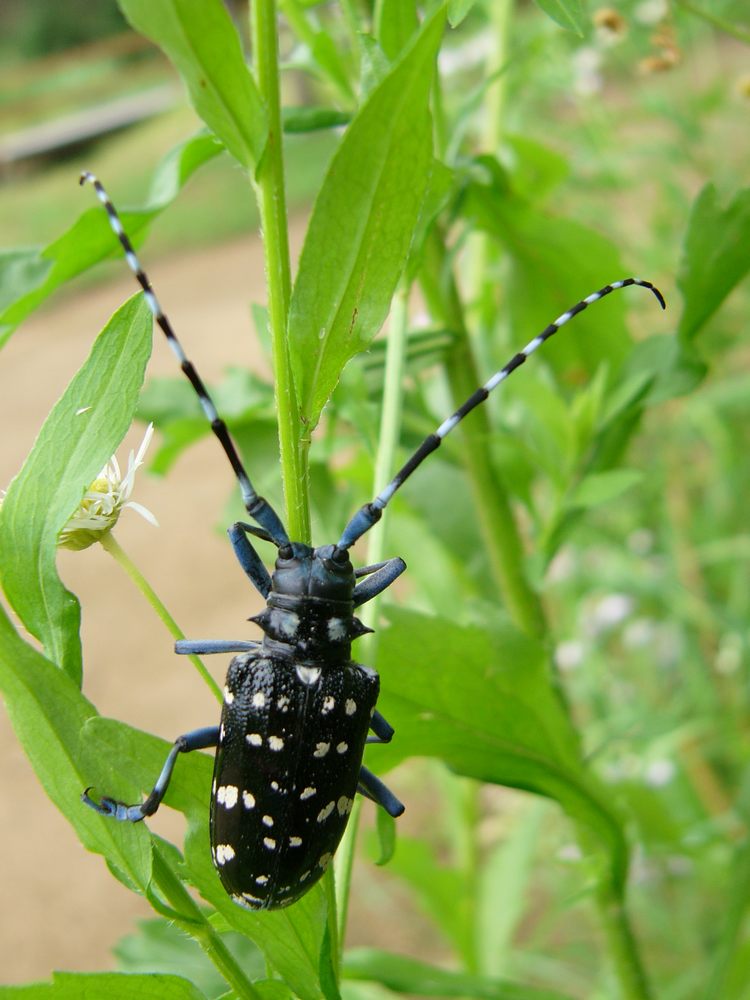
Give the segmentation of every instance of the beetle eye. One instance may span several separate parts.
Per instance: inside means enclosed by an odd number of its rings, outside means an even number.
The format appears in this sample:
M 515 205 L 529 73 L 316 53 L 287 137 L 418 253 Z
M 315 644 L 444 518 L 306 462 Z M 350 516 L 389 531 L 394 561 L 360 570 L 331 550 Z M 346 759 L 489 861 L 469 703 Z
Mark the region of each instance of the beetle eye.
M 291 545 L 285 545 L 280 547 L 278 553 L 279 558 L 283 560 L 291 560 L 293 557 L 293 550 Z
M 344 565 L 349 561 L 348 551 L 344 548 L 334 547 L 331 558 L 334 563 L 340 566 Z

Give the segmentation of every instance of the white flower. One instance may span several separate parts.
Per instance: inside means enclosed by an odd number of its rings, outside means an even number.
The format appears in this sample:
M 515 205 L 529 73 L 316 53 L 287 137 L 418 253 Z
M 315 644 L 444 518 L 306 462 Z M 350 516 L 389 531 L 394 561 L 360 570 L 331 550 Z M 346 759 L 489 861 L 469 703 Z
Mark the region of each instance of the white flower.
M 58 540 L 58 545 L 74 550 L 80 550 L 90 546 L 113 528 L 124 508 L 132 508 L 154 526 L 159 526 L 155 516 L 141 504 L 130 499 L 134 486 L 136 470 L 142 465 L 145 454 L 153 435 L 153 424 L 149 424 L 142 443 L 136 454 L 130 451 L 127 470 L 123 478 L 116 456 L 112 457 L 86 491 L 78 507 L 61 531 Z

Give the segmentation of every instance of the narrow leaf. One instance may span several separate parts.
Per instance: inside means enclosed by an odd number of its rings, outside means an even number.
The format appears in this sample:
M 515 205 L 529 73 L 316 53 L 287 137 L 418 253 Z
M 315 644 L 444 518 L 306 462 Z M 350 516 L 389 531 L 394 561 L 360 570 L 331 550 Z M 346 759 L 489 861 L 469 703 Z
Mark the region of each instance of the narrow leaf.
M 96 340 L 88 358 L 49 415 L 21 472 L 12 482 L 0 510 L 0 580 L 7 597 L 29 632 L 41 641 L 50 659 L 67 671 L 73 680 L 81 685 L 80 607 L 76 598 L 61 584 L 55 565 L 58 533 L 76 508 L 84 492 L 120 443 L 132 420 L 151 347 L 151 316 L 142 296 L 136 296 L 119 309 Z
M 562 27 L 572 31 L 580 36 L 584 35 L 589 25 L 589 18 L 582 0 L 536 0 L 537 5 L 551 18 Z
M 750 188 L 739 191 L 725 208 L 720 207 L 717 189 L 710 184 L 703 189 L 694 202 L 682 253 L 678 281 L 684 300 L 684 307 L 678 330 L 683 341 L 692 340 L 738 283 L 745 277 L 750 269 Z
M 176 976 L 156 974 L 146 975 L 131 975 L 116 973 L 80 973 L 54 972 L 52 982 L 1 988 L 0 994 L 10 1000 L 105 1000 L 205 1000 L 205 995 L 186 979 Z
M 238 33 L 221 0 L 201 0 L 200 4 L 189 0 L 119 0 L 120 8 L 134 28 L 151 39 L 164 50 L 183 78 L 195 110 L 243 167 L 254 172 L 266 145 L 268 128 L 265 107 L 244 58 Z
M 447 9 L 449 22 L 452 28 L 457 28 L 469 13 L 477 0 L 449 0 Z
M 375 33 L 382 49 L 391 60 L 397 59 L 418 27 L 418 21 L 415 0 L 377 0 L 375 11 Z
M 20 323 L 60 286 L 110 256 L 123 253 L 100 205 L 92 205 L 90 192 L 80 192 L 81 206 L 89 205 L 76 221 L 63 235 L 43 249 L 11 251 L 0 255 L 0 347 L 4 344 Z M 155 174 L 147 204 L 137 212 L 122 212 L 124 226 L 135 242 L 155 216 L 174 199 L 190 177 L 201 165 L 222 152 L 223 147 L 211 136 L 201 132 L 175 148 L 162 161 Z M 76 191 L 76 178 L 71 176 L 71 196 Z
M 347 979 L 368 980 L 382 984 L 394 992 L 433 997 L 471 997 L 477 1000 L 569 1000 L 563 994 L 472 974 L 447 970 L 403 956 L 374 949 L 361 949 L 348 950 L 344 959 L 344 975 Z
M 373 92 L 353 120 L 329 168 L 310 221 L 291 302 L 289 322 L 289 346 L 302 419 L 312 430 L 347 361 L 369 343 L 384 321 L 397 282 L 405 263 L 428 183 L 432 159 L 430 118 L 428 104 L 434 63 L 443 28 L 442 12 L 426 23 L 416 41 Z

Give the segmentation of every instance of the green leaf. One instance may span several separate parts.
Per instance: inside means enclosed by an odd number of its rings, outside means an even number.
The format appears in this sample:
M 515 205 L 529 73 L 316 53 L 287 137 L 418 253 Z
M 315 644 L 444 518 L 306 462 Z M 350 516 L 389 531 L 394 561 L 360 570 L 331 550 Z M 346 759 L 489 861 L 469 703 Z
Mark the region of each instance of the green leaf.
M 415 0 L 376 0 L 374 20 L 375 33 L 381 48 L 392 62 L 398 57 L 418 28 L 418 21 Z
M 123 254 L 120 245 L 110 228 L 106 214 L 98 204 L 87 209 L 66 233 L 43 249 L 10 251 L 0 255 L 0 347 L 5 342 L 21 322 L 61 285 L 108 257 Z M 149 198 L 145 206 L 136 212 L 122 212 L 123 223 L 135 245 L 148 225 L 177 195 L 189 178 L 201 165 L 222 152 L 223 147 L 212 136 L 202 133 L 177 146 L 162 161 L 155 173 Z M 76 191 L 71 177 L 71 197 Z
M 83 494 L 120 443 L 132 420 L 150 351 L 152 317 L 141 294 L 126 302 L 114 315 L 95 342 L 90 355 L 48 417 L 21 472 L 12 481 L 0 511 L 0 578 L 5 594 L 28 630 L 41 641 L 50 659 L 63 668 L 79 686 L 81 680 L 80 607 L 76 598 L 62 585 L 56 570 L 57 534 L 75 510 Z
M 481 161 L 488 170 L 490 183 L 470 185 L 463 209 L 472 222 L 498 239 L 509 255 L 510 273 L 506 291 L 508 308 L 519 336 L 528 337 L 540 331 L 575 302 L 606 284 L 627 276 L 616 247 L 603 236 L 573 220 L 556 217 L 509 196 L 502 186 L 505 181 L 491 160 L 485 156 Z M 624 319 L 627 294 L 651 294 L 644 290 L 626 289 L 596 303 L 584 312 L 549 345 L 544 355 L 560 370 L 579 369 L 591 376 L 606 359 L 613 375 L 629 354 L 631 341 Z
M 383 681 L 383 712 L 399 732 L 399 741 L 389 749 L 389 765 L 409 756 L 436 756 L 458 773 L 484 781 L 521 788 L 556 800 L 568 814 L 591 830 L 606 853 L 614 891 L 622 893 L 627 869 L 628 853 L 619 815 L 613 808 L 610 795 L 582 765 L 577 738 L 550 677 L 545 647 L 505 623 L 483 627 L 461 627 L 452 622 L 389 606 L 384 610 L 392 625 L 380 635 L 378 665 Z
M 447 9 L 448 19 L 452 28 L 457 28 L 466 17 L 474 6 L 477 0 L 449 0 Z
M 309 107 L 286 107 L 282 109 L 282 120 L 284 132 L 288 134 L 302 133 L 339 127 L 344 125 L 348 125 L 352 117 L 351 112 L 325 107 L 307 106 Z
M 103 855 L 143 892 L 149 884 L 151 869 L 151 854 L 148 830 L 104 820 L 80 802 L 81 793 L 91 782 L 84 731 L 86 723 L 96 715 L 96 710 L 83 696 L 72 680 L 17 635 L 4 612 L 0 607 L 0 688 L 15 732 L 48 796 L 71 824 L 86 849 Z
M 562 27 L 572 31 L 580 36 L 584 35 L 589 25 L 589 18 L 583 0 L 535 0 L 538 6 L 551 18 Z
M 643 473 L 637 470 L 617 469 L 588 475 L 576 488 L 569 502 L 573 507 L 588 508 L 610 502 L 616 499 L 628 490 L 643 481 Z
M 266 111 L 255 83 L 245 61 L 238 33 L 221 0 L 201 0 L 200 4 L 189 0 L 119 0 L 119 5 L 131 25 L 162 48 L 180 73 L 187 87 L 191 102 L 198 114 L 244 168 L 254 172 L 266 146 L 268 131 Z
M 693 339 L 737 284 L 743 279 L 750 269 L 750 187 L 739 191 L 724 209 L 720 206 L 717 190 L 711 183 L 702 189 L 693 204 L 679 269 L 678 282 L 685 303 L 677 330 L 684 343 Z
M 0 997 L 6 997 L 10 1000 L 105 1000 L 183 1000 L 205 1000 L 205 995 L 184 978 L 168 975 L 131 975 L 116 973 L 82 973 L 54 972 L 52 982 L 0 988 Z
M 396 847 L 396 824 L 394 819 L 383 809 L 376 809 L 376 827 L 380 851 L 379 856 L 375 862 L 376 865 L 383 866 L 389 863 L 393 857 Z
M 394 992 L 433 997 L 471 997 L 477 1000 L 569 1000 L 563 994 L 472 974 L 451 971 L 409 958 L 379 950 L 362 948 L 348 951 L 344 956 L 343 972 L 346 979 L 369 980 L 381 983 Z
M 414 44 L 369 97 L 352 122 L 330 166 L 312 213 L 289 311 L 289 347 L 302 419 L 312 431 L 346 361 L 368 344 L 385 319 L 398 278 L 403 270 L 428 184 L 432 159 L 431 122 L 428 105 L 434 63 L 444 24 L 441 13 L 426 23 Z

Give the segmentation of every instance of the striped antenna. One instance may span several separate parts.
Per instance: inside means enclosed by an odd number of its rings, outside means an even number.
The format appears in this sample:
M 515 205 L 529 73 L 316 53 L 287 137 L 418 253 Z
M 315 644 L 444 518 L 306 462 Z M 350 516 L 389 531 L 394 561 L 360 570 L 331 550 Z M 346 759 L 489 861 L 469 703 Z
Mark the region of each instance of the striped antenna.
M 650 281 L 634 278 L 627 278 L 607 285 L 583 299 L 552 322 L 482 386 L 477 389 L 464 403 L 431 434 L 426 438 L 391 481 L 372 501 L 364 505 L 349 521 L 337 545 L 338 549 L 347 549 L 381 518 L 383 510 L 397 490 L 419 466 L 429 454 L 439 447 L 442 441 L 461 421 L 472 410 L 487 399 L 491 391 L 504 381 L 518 368 L 546 341 L 584 309 L 616 290 L 632 285 L 650 289 L 664 310 L 666 305 L 663 295 Z
M 231 465 L 239 484 L 244 504 L 248 514 L 270 535 L 270 540 L 280 548 L 289 545 L 289 539 L 280 519 L 268 502 L 256 493 L 240 458 L 235 445 L 204 384 L 192 363 L 187 357 L 167 317 L 161 307 L 148 278 L 142 267 L 114 206 L 100 181 L 92 173 L 85 171 L 80 176 L 80 184 L 91 183 L 107 213 L 111 227 L 123 248 L 129 266 L 143 290 L 146 301 L 154 319 L 163 332 L 184 373 L 192 385 L 198 397 L 202 408 Z

